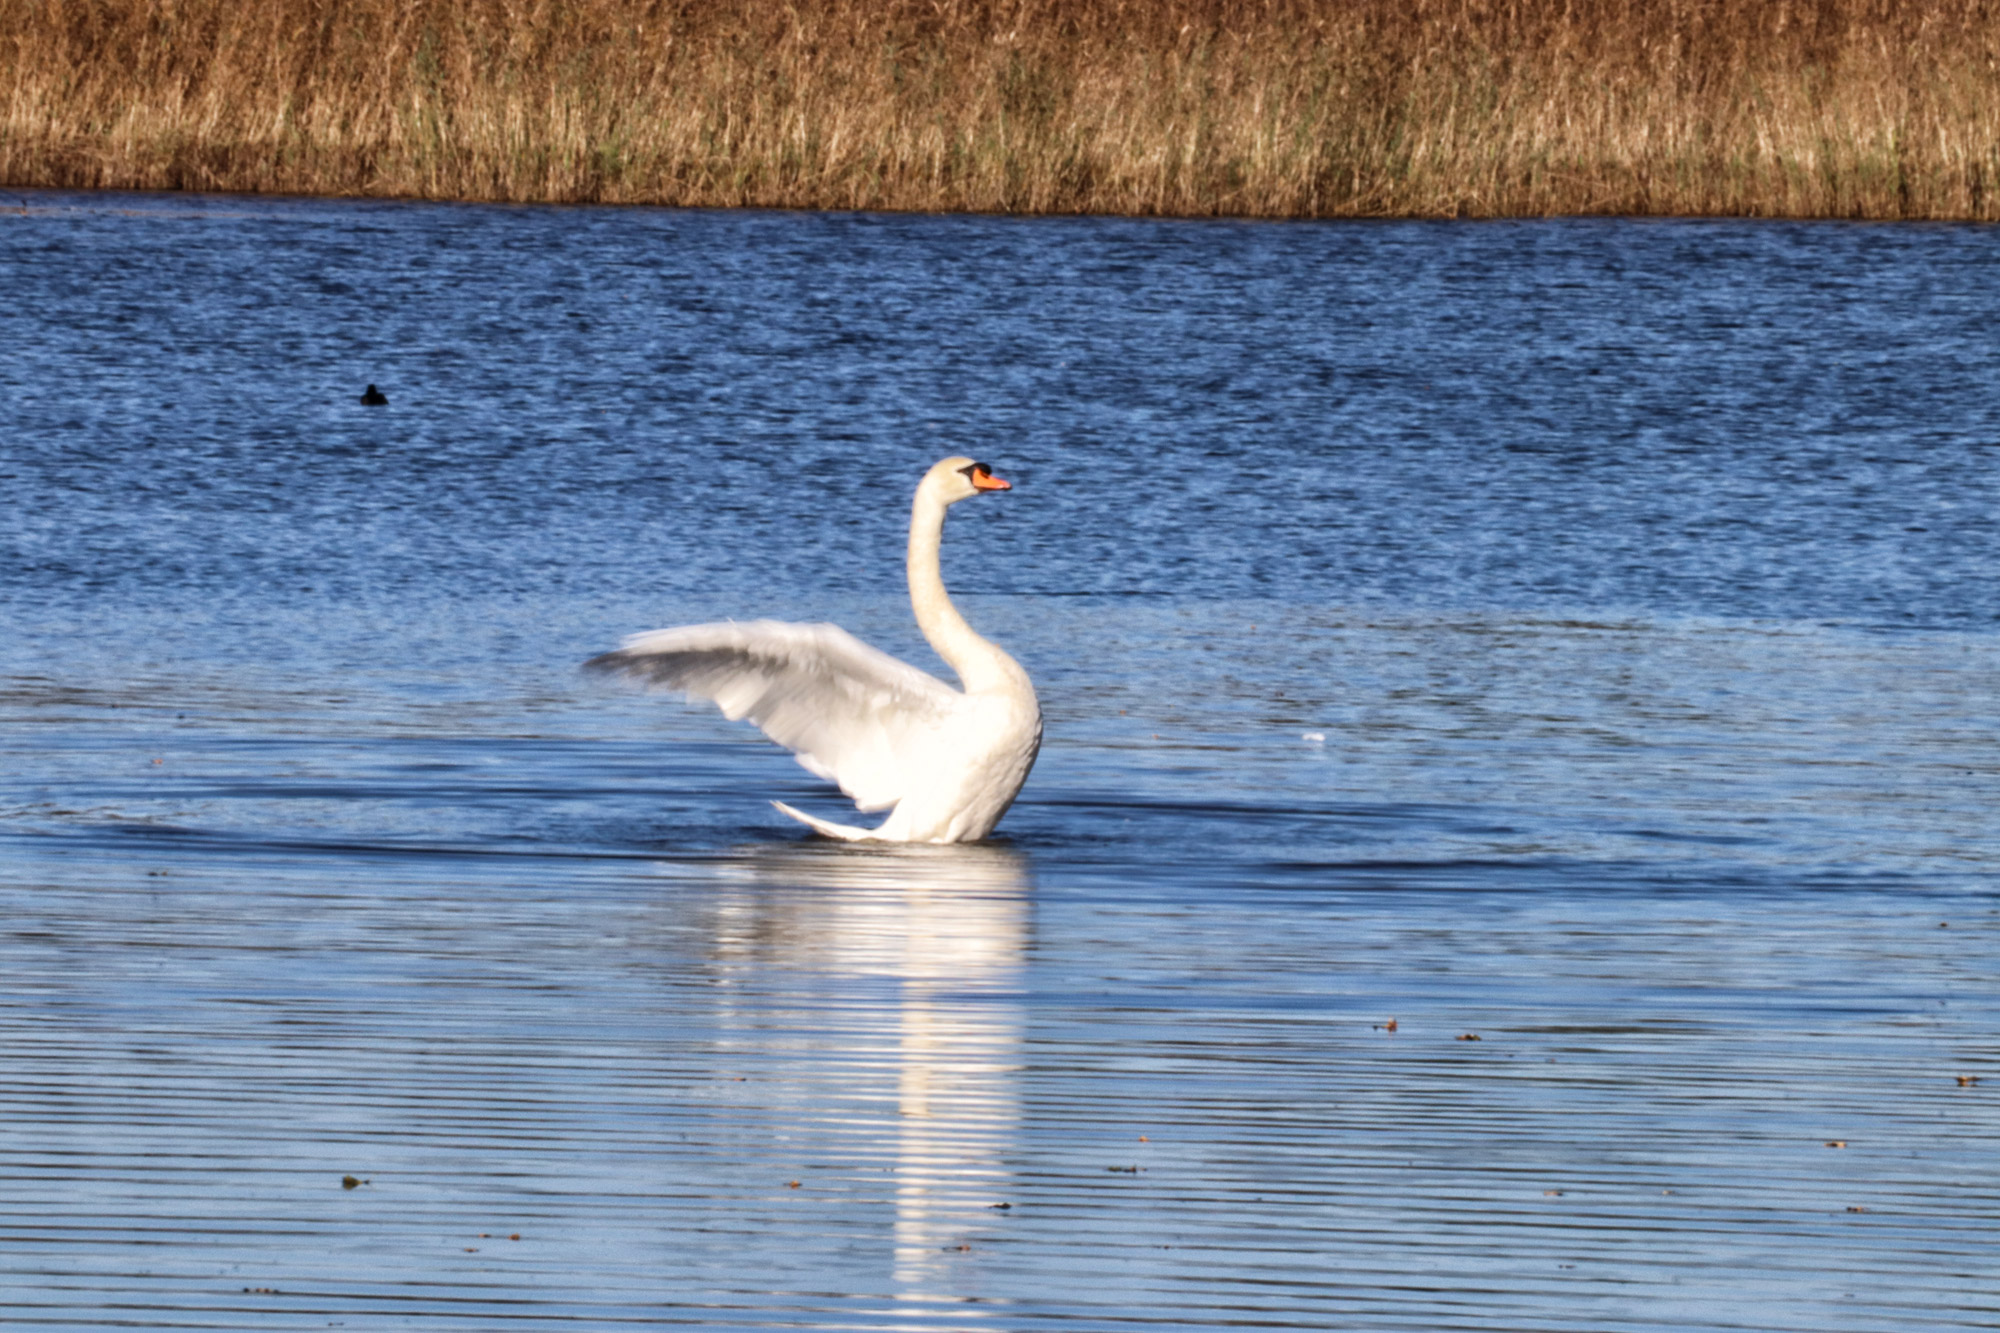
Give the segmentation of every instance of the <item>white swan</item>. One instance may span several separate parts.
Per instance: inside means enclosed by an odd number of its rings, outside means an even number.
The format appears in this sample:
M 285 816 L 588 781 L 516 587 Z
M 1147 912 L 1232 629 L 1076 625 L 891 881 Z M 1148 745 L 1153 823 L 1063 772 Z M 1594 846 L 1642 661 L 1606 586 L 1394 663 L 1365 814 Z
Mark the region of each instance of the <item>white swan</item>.
M 939 549 L 947 507 L 982 492 L 1012 489 L 984 464 L 953 456 L 933 465 L 918 486 L 912 508 L 907 557 L 908 584 L 916 621 L 931 645 L 962 679 L 961 691 L 856 639 L 835 625 L 762 621 L 677 627 L 631 637 L 620 649 L 592 658 L 586 665 L 715 702 L 730 720 L 748 718 L 816 775 L 835 781 L 863 812 L 894 807 L 884 823 L 872 830 L 831 823 L 774 801 L 776 808 L 831 839 L 937 843 L 972 842 L 988 836 L 1012 803 L 1034 763 L 1041 737 L 1041 711 L 1027 674 L 1009 655 L 974 632 L 954 608 L 940 576 Z

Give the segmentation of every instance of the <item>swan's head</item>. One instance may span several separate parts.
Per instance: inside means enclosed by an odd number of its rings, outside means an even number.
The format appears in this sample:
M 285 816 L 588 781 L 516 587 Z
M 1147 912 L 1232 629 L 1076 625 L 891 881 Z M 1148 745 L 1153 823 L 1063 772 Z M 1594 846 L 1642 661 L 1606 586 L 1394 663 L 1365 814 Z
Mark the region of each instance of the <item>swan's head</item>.
M 955 456 L 940 461 L 931 468 L 919 488 L 932 490 L 944 504 L 949 505 L 987 491 L 1003 491 L 1011 489 L 1010 483 L 995 476 L 987 465 L 967 457 Z

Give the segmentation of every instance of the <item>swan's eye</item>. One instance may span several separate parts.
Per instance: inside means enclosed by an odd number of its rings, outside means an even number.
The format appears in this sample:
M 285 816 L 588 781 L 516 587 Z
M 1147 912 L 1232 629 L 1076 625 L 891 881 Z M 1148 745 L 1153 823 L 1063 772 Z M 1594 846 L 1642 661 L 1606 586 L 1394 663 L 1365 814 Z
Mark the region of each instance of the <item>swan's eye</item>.
M 985 477 L 991 475 L 990 467 L 983 463 L 976 462 L 958 470 L 963 474 L 971 478 Z

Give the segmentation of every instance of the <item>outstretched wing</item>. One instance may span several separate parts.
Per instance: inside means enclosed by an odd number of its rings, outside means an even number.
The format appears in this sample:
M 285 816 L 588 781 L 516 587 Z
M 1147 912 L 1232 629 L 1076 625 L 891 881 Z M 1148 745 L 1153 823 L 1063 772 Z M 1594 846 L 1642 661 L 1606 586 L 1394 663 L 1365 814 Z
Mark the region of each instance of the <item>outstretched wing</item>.
M 963 696 L 944 682 L 865 644 L 834 625 L 757 621 L 679 627 L 633 636 L 619 649 L 588 660 L 585 666 L 713 701 L 730 720 L 749 719 L 814 773 L 837 783 L 865 812 L 890 807 L 907 795 L 915 755 L 961 703 Z

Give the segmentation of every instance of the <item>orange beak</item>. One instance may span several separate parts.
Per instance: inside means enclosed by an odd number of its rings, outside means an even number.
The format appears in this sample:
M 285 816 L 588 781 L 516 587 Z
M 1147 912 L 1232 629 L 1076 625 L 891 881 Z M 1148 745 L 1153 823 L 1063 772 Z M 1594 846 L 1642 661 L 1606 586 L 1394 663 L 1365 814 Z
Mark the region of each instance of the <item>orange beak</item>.
M 985 491 L 1003 491 L 1012 489 L 1010 483 L 993 475 L 989 472 L 981 470 L 971 473 L 971 480 L 975 489 Z

